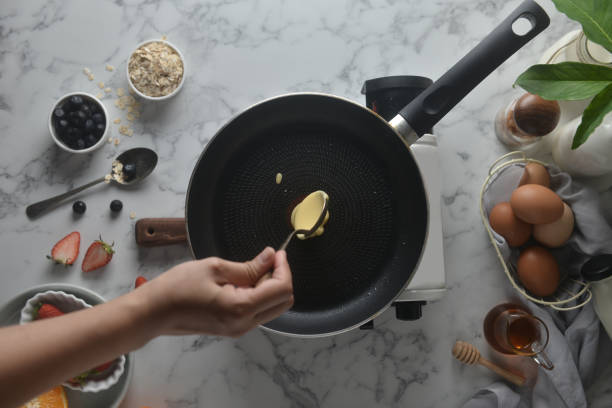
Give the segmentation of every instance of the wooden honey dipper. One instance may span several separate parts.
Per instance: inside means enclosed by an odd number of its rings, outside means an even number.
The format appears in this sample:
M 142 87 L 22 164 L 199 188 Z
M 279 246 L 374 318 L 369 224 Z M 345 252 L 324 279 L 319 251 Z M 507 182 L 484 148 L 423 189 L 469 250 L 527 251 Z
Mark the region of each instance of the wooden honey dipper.
M 525 385 L 525 378 L 500 367 L 481 356 L 477 348 L 472 344 L 462 341 L 456 341 L 452 351 L 453 356 L 461 362 L 468 365 L 472 365 L 477 363 L 486 367 L 503 377 L 507 380 L 519 386 Z

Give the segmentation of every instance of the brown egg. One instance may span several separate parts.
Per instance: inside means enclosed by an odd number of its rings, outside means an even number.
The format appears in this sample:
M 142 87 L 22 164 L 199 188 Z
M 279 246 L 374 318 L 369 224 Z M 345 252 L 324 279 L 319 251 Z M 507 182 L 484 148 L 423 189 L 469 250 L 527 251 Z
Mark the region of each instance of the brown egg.
M 570 207 L 565 203 L 563 203 L 564 210 L 562 216 L 556 221 L 546 224 L 541 224 L 534 226 L 533 231 L 534 238 L 540 243 L 552 248 L 558 247 L 564 244 L 570 237 L 573 231 L 574 225 L 574 216 Z
M 544 224 L 551 223 L 559 219 L 563 213 L 563 203 L 559 196 L 547 187 L 535 184 L 528 184 L 519 187 L 512 193 L 510 203 L 515 215 L 522 220 L 531 224 Z
M 550 176 L 545 166 L 534 162 L 526 164 L 523 175 L 520 180 L 519 185 L 520 186 L 528 184 L 536 184 L 541 185 L 545 187 L 550 187 Z
M 536 246 L 532 246 L 522 251 L 519 257 L 517 265 L 517 269 L 519 280 L 527 290 L 534 295 L 544 297 L 553 294 L 559 286 L 560 277 L 558 263 L 549 251 L 542 247 Z
M 530 237 L 533 227 L 531 224 L 526 223 L 515 216 L 510 203 L 506 202 L 502 202 L 497 204 L 491 211 L 489 217 L 489 221 L 491 226 L 494 231 L 503 236 L 511 247 L 515 247 L 523 245 Z

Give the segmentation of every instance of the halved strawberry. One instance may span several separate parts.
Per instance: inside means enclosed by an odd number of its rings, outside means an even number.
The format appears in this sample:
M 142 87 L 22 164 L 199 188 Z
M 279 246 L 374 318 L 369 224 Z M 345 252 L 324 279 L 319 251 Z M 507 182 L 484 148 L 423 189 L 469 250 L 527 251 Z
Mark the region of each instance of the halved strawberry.
M 74 231 L 69 234 L 56 243 L 51 251 L 51 255 L 47 255 L 47 257 L 57 263 L 65 265 L 72 265 L 77 258 L 79 253 L 80 239 L 80 232 Z
M 135 288 L 137 288 L 147 282 L 148 280 L 142 276 L 138 276 L 135 281 Z
M 50 304 L 44 303 L 39 306 L 36 316 L 36 320 L 41 319 L 43 319 L 55 317 L 63 315 L 64 313 L 55 306 Z
M 116 360 L 112 360 L 93 368 L 95 369 L 91 370 L 97 373 L 101 373 L 105 371 L 112 366 L 115 361 Z
M 89 247 L 83 260 L 82 267 L 82 272 L 88 272 L 102 267 L 106 265 L 111 261 L 114 251 L 112 247 L 114 243 L 109 245 L 103 241 L 100 236 L 100 239 L 93 242 Z

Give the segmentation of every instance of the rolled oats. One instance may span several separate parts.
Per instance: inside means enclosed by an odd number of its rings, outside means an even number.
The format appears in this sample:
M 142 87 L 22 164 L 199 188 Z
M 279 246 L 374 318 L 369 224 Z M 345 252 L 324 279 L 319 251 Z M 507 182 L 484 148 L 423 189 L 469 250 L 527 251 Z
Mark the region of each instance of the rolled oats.
M 142 45 L 132 55 L 128 63 L 128 71 L 130 80 L 137 90 L 150 97 L 159 97 L 171 94 L 179 85 L 183 77 L 184 69 L 183 62 L 176 50 L 165 43 L 156 41 Z

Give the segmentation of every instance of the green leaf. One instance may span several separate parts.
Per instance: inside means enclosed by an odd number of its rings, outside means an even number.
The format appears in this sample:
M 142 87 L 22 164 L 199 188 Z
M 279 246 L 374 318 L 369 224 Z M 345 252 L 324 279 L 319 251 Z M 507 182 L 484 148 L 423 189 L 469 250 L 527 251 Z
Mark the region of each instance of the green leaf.
M 583 113 L 581 123 L 577 129 L 572 142 L 572 149 L 576 149 L 586 141 L 591 133 L 600 125 L 603 119 L 608 113 L 612 111 L 612 84 L 611 84 L 595 96 Z
M 612 68 L 596 65 L 573 62 L 564 62 L 557 64 L 535 65 L 530 67 L 517 78 L 516 83 L 529 92 L 540 96 L 545 99 L 554 100 L 580 100 L 589 98 L 597 94 L 609 85 L 612 81 Z
M 582 26 L 583 31 L 590 40 L 601 45 L 612 53 L 612 2 L 609 0 L 553 0 L 558 10 L 566 14 L 569 18 L 579 22 Z

